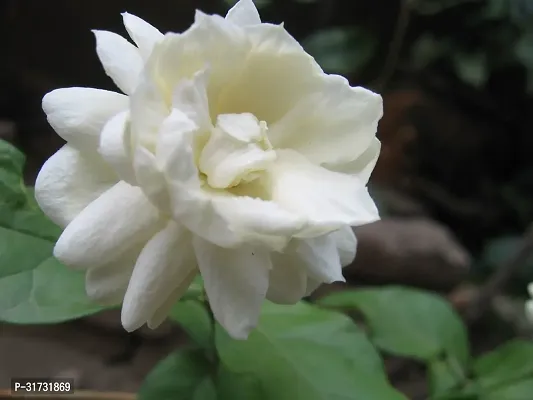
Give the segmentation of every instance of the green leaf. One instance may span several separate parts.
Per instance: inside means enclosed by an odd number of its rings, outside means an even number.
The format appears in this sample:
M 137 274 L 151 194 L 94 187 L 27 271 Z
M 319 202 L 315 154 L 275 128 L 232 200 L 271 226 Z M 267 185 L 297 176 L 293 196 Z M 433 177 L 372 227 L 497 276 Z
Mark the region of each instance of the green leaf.
M 533 94 L 533 29 L 530 28 L 520 39 L 515 46 L 515 52 L 516 56 L 520 62 L 524 65 L 527 71 L 528 77 L 528 86 L 527 88 L 529 93 Z
M 311 35 L 303 42 L 303 46 L 317 61 L 326 72 L 341 74 L 349 74 L 357 71 L 366 65 L 375 52 L 377 46 L 374 37 L 361 29 L 349 28 L 333 28 L 316 32 Z
M 397 355 L 425 360 L 434 360 L 444 355 L 455 357 L 460 365 L 466 365 L 469 358 L 469 350 L 466 330 L 461 320 L 451 307 L 444 299 L 437 295 L 419 290 L 393 286 L 386 288 L 339 292 L 326 297 L 320 300 L 320 304 L 336 307 L 356 308 L 362 312 L 366 318 L 371 329 L 371 339 L 376 345 L 384 350 Z
M 482 400 L 531 400 L 533 396 L 533 379 L 529 379 L 531 380 L 527 380 L 516 382 L 512 382 L 504 387 L 498 388 L 490 391 L 484 394 Z
M 465 385 L 468 379 L 462 366 L 457 364 L 457 359 L 452 356 L 446 356 L 442 358 L 431 360 L 428 366 L 428 374 L 430 390 L 432 395 L 440 399 L 440 395 L 446 394 L 458 387 Z
M 91 302 L 85 294 L 84 281 L 84 273 L 70 270 L 51 257 L 42 260 L 35 269 L 23 272 L 0 279 L 0 320 L 11 323 L 24 324 L 40 324 L 57 323 L 96 313 L 103 308 Z
M 420 14 L 425 15 L 432 15 L 440 13 L 452 8 L 456 7 L 461 6 L 469 2 L 474 2 L 477 0 L 422 0 L 418 1 L 410 1 L 410 6 Z
M 522 238 L 518 236 L 503 236 L 487 241 L 480 258 L 484 267 L 488 267 L 488 273 L 499 268 L 508 261 L 510 257 L 516 253 L 522 244 Z M 523 280 L 529 281 L 533 280 L 533 255 L 524 260 L 524 264 L 516 274 L 517 281 L 523 288 Z
M 22 179 L 24 156 L 10 144 L 0 140 L 0 320 L 13 323 L 47 323 L 60 322 L 97 312 L 102 308 L 91 303 L 85 294 L 83 273 L 68 270 L 53 257 L 53 246 L 61 232 L 60 228 L 51 222 L 36 206 L 32 190 L 27 190 Z
M 260 382 L 262 389 L 262 399 L 283 400 L 347 399 L 384 400 L 406 399 L 390 386 L 385 375 L 381 359 L 362 331 L 347 316 L 303 303 L 292 306 L 282 306 L 266 303 L 263 308 L 259 326 L 252 332 L 246 341 L 233 340 L 219 325 L 216 330 L 216 345 L 221 362 L 233 372 L 252 375 Z
M 413 44 L 411 48 L 411 61 L 415 69 L 423 69 L 437 60 L 447 56 L 450 52 L 454 50 L 448 39 L 444 38 L 436 38 L 432 35 L 428 33 L 421 35 Z
M 179 399 L 196 400 L 217 400 L 216 387 L 210 374 L 214 368 L 204 354 L 203 350 L 193 347 L 188 347 L 179 350 L 173 353 L 161 362 L 149 373 L 140 389 L 138 396 L 138 400 L 175 400 Z
M 513 340 L 501 346 L 495 350 L 478 358 L 475 362 L 473 368 L 474 373 L 480 386 L 485 389 L 506 386 L 511 383 L 515 383 L 521 380 L 529 380 L 533 379 L 533 343 L 520 340 Z
M 232 372 L 221 363 L 217 373 L 216 382 L 218 400 L 261 400 L 265 398 L 261 384 L 253 374 L 240 374 Z
M 169 316 L 170 319 L 177 322 L 199 346 L 205 349 L 212 349 L 214 340 L 213 324 L 209 312 L 206 307 L 205 304 L 197 300 L 188 299 L 177 302 L 173 307 Z
M 459 53 L 456 52 L 453 56 L 453 64 L 456 72 L 460 80 L 467 84 L 476 88 L 479 88 L 486 84 L 489 76 L 489 73 L 486 54 L 483 52 Z

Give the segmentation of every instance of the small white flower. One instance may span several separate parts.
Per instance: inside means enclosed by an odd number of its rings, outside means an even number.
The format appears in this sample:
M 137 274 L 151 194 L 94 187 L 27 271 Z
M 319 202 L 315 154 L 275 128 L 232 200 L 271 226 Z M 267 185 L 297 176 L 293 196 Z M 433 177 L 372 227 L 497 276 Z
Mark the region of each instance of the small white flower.
M 532 299 L 526 301 L 525 307 L 526 317 L 532 322 L 533 322 L 533 282 L 527 286 L 528 293 Z
M 245 338 L 257 322 L 260 307 L 265 298 L 278 303 L 295 303 L 322 283 L 343 280 L 341 268 L 355 257 L 356 240 L 350 227 L 375 221 L 380 216 L 365 186 L 378 157 L 380 144 L 375 135 L 382 112 L 381 96 L 359 87 L 352 88 L 342 76 L 327 75 L 282 26 L 262 23 L 252 0 L 242 0 L 224 17 L 197 12 L 193 26 L 182 34 L 169 33 L 164 36 L 149 24 L 129 14 L 123 14 L 126 27 L 137 48 L 113 32 L 96 32 L 97 52 L 107 74 L 126 95 L 89 88 L 61 88 L 44 96 L 43 107 L 50 123 L 67 144 L 45 163 L 36 182 L 36 198 L 46 214 L 65 229 L 53 252 L 65 265 L 86 271 L 87 294 L 102 303 L 122 303 L 122 323 L 127 330 L 135 330 L 145 323 L 156 328 L 200 271 L 214 316 L 234 338 Z

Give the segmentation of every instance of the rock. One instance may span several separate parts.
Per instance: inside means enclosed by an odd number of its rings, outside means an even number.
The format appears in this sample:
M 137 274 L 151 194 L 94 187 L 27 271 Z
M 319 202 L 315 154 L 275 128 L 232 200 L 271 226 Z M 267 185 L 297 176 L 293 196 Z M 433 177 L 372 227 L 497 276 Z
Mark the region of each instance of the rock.
M 351 281 L 378 284 L 404 284 L 436 290 L 449 290 L 458 284 L 466 275 L 470 262 L 470 257 L 468 253 L 447 228 L 432 220 L 420 218 L 413 219 L 391 218 L 355 228 L 354 230 L 358 239 L 358 248 L 356 257 L 353 263 L 345 268 L 345 276 Z

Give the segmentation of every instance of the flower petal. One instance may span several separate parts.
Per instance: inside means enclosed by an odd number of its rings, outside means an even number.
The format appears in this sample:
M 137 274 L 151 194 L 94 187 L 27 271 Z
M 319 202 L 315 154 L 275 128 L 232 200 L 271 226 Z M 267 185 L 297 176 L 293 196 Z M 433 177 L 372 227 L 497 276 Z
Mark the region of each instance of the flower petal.
M 224 249 L 195 236 L 192 241 L 210 305 L 216 319 L 234 339 L 246 339 L 251 330 L 257 325 L 262 304 L 265 298 L 269 283 L 269 272 L 272 266 L 268 252 L 248 247 L 236 249 Z
M 211 131 L 212 125 L 209 110 L 209 103 L 207 95 L 207 86 L 209 78 L 209 69 L 206 68 L 195 73 L 192 79 L 184 79 L 178 83 L 172 95 L 172 106 L 183 112 L 189 119 L 195 123 L 200 131 Z
M 374 138 L 368 148 L 358 157 L 352 161 L 341 164 L 331 164 L 325 163 L 324 166 L 328 169 L 338 172 L 345 173 L 356 176 L 362 183 L 367 183 L 377 163 L 380 154 L 381 144 L 377 138 Z
M 309 296 L 323 284 L 324 283 L 320 281 L 313 278 L 308 278 L 307 280 L 307 284 L 305 296 Z
M 173 89 L 185 79 L 191 79 L 198 72 L 209 68 L 207 87 L 207 95 L 211 109 L 211 118 L 218 114 L 215 109 L 220 91 L 234 77 L 238 76 L 241 69 L 251 48 L 251 44 L 243 29 L 217 15 L 206 15 L 197 11 L 194 24 L 186 32 L 179 34 L 169 33 L 165 35 L 165 40 L 155 49 L 157 62 L 151 65 L 151 74 L 164 82 L 164 87 Z M 169 92 L 164 95 L 169 97 L 173 94 Z
M 66 226 L 88 205 L 117 182 L 115 174 L 107 166 L 96 152 L 81 153 L 76 149 L 67 144 L 60 149 L 51 157 L 45 163 L 38 174 L 35 185 L 35 197 L 39 205 L 44 212 L 53 222 L 62 227 Z
M 134 168 L 136 180 L 149 200 L 161 211 L 166 212 L 170 210 L 168 191 L 166 185 L 164 176 L 160 169 L 155 156 L 142 146 L 138 146 L 135 150 L 134 161 Z
M 146 74 L 142 74 L 139 79 L 139 83 L 135 91 L 130 97 L 130 113 L 132 136 L 134 143 L 145 147 L 154 151 L 156 146 L 158 133 L 162 123 L 169 115 L 170 111 L 164 100 L 163 96 L 152 78 Z
M 243 27 L 250 25 L 260 24 L 261 22 L 260 16 L 256 7 L 252 0 L 240 0 L 229 10 L 226 16 L 226 20 Z
M 97 268 L 90 268 L 86 273 L 85 279 L 87 296 L 96 302 L 103 305 L 114 305 L 122 303 L 133 269 L 140 252 L 141 245 L 129 251 L 117 259 L 113 260 L 105 265 L 100 266 Z
M 96 51 L 106 73 L 123 93 L 130 95 L 137 86 L 138 80 L 144 66 L 143 60 L 137 48 L 120 35 L 111 32 L 98 30 L 93 30 L 96 40 Z
M 165 122 L 169 124 L 167 131 L 173 135 L 166 135 L 165 142 L 168 150 L 165 154 L 165 163 L 164 169 L 169 190 L 172 213 L 175 218 L 196 234 L 222 247 L 235 247 L 252 238 L 257 240 L 261 235 L 272 236 L 277 246 L 280 238 L 275 236 L 289 236 L 301 230 L 305 223 L 304 219 L 293 213 L 287 211 L 273 202 L 250 197 L 234 196 L 227 192 L 211 191 L 202 188 L 194 158 L 193 144 L 194 124 L 186 124 L 187 118 L 178 110 L 174 110 L 171 117 L 176 119 L 172 125 L 170 118 Z
M 100 134 L 106 122 L 112 117 L 128 107 L 128 97 L 118 93 L 103 90 L 88 88 L 71 87 L 53 90 L 45 95 L 42 102 L 42 107 L 47 116 L 48 121 L 58 135 L 72 145 L 77 147 L 81 150 L 98 148 Z
M 213 115 L 226 114 L 237 114 L 247 112 L 254 114 L 259 120 L 266 121 L 268 125 L 273 124 L 294 107 L 300 98 L 305 97 L 318 90 L 323 84 L 320 78 L 321 69 L 311 56 L 306 53 L 300 45 L 281 25 L 261 24 L 246 27 L 245 32 L 252 45 L 242 66 L 242 70 L 235 70 L 231 76 L 225 83 Z
M 155 329 L 159 327 L 167 318 L 175 305 L 183 295 L 183 290 L 180 286 L 170 294 L 164 302 L 153 314 L 147 322 L 147 326 L 151 329 Z M 197 269 L 193 275 L 192 273 L 192 281 L 198 273 Z
M 188 231 L 171 220 L 165 228 L 155 235 L 144 247 L 135 265 L 125 297 L 122 309 L 122 323 L 126 330 L 130 332 L 137 329 L 147 322 L 174 292 L 177 288 L 183 293 L 185 292 L 197 273 L 194 253 L 191 247 L 191 237 Z
M 304 263 L 293 254 L 288 254 L 273 252 L 271 255 L 273 266 L 270 272 L 269 279 L 269 288 L 266 296 L 268 300 L 278 304 L 294 304 L 301 300 L 305 295 L 307 288 L 307 276 Z
M 144 60 L 148 59 L 156 43 L 162 40 L 164 36 L 159 30 L 137 16 L 125 12 L 122 15 L 124 24 L 129 35 L 136 44 L 141 55 Z
M 297 151 L 314 163 L 320 165 L 324 164 L 335 169 L 342 168 L 343 164 L 352 162 L 362 155 L 371 145 L 375 137 L 379 120 L 383 113 L 382 99 L 379 95 L 361 87 L 351 87 L 346 79 L 340 76 L 322 74 L 323 87 L 318 91 L 300 100 L 298 104 L 278 122 L 270 127 L 269 138 L 275 148 L 289 148 Z
M 95 268 L 104 265 L 135 247 L 143 244 L 156 232 L 159 226 L 159 214 L 147 199 L 140 188 L 131 186 L 125 182 L 120 181 L 86 207 L 66 228 L 58 240 L 54 249 L 54 255 L 67 266 L 82 269 Z
M 136 182 L 132 164 L 132 146 L 129 125 L 129 113 L 125 111 L 116 115 L 107 122 L 102 131 L 98 151 L 105 161 L 114 168 L 117 175 L 123 180 L 131 184 L 135 184 Z
M 335 242 L 339 255 L 341 264 L 343 267 L 348 265 L 352 263 L 354 259 L 356 254 L 357 244 L 357 239 L 355 235 L 351 226 L 346 226 L 342 228 L 329 234 Z
M 294 243 L 294 249 L 296 256 L 302 260 L 305 264 L 309 277 L 325 283 L 330 283 L 338 281 L 345 282 L 342 272 L 342 267 L 335 240 L 330 234 L 303 240 L 296 240 Z
M 290 237 L 301 231 L 305 225 L 305 220 L 296 213 L 293 213 L 284 209 L 274 202 L 255 198 L 239 196 L 219 196 L 211 196 L 211 206 L 216 214 L 222 218 L 232 231 L 237 233 L 245 242 L 249 234 L 251 239 L 257 234 L 258 240 L 261 235 L 265 236 L 263 245 L 268 245 L 268 237 L 277 237 L 278 241 L 288 241 Z M 284 246 L 287 242 L 282 242 Z
M 304 217 L 309 221 L 310 227 L 318 232 L 325 232 L 340 228 L 346 225 L 355 226 L 372 222 L 379 220 L 378 211 L 364 184 L 354 177 L 349 175 L 333 172 L 310 163 L 298 153 L 286 150 L 277 150 L 278 157 L 270 171 L 271 194 L 272 200 L 286 209 Z
M 265 130 L 262 125 L 252 114 L 245 113 L 237 115 L 222 115 L 218 117 L 216 129 L 212 131 L 209 139 L 202 150 L 199 161 L 199 168 L 207 177 L 209 187 L 223 189 L 236 186 L 243 181 L 256 178 L 255 172 L 267 169 L 276 157 L 275 151 L 265 148 L 262 142 L 262 132 Z

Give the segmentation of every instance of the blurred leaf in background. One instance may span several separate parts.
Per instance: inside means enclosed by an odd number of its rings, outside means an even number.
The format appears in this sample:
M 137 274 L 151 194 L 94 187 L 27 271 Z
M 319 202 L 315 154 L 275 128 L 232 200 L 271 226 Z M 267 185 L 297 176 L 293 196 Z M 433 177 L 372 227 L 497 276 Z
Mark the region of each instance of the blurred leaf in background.
M 375 37 L 370 34 L 362 28 L 352 27 L 338 27 L 317 31 L 310 35 L 303 43 L 304 49 L 315 58 L 325 72 L 346 75 L 356 72 L 365 67 L 377 49 L 377 43 Z

